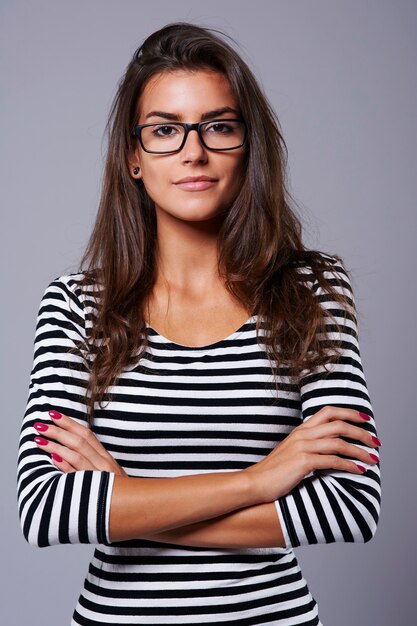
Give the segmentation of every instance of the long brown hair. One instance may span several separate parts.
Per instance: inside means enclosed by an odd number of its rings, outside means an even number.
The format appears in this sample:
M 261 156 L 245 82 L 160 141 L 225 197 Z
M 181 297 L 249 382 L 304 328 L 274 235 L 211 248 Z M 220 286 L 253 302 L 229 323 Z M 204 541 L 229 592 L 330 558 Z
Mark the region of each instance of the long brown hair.
M 109 385 L 114 384 L 124 368 L 138 362 L 146 349 L 148 339 L 143 307 L 153 288 L 155 278 L 156 222 L 154 206 L 142 182 L 135 181 L 130 175 L 128 161 L 136 146 L 132 131 L 137 121 L 139 99 L 148 80 L 157 73 L 178 70 L 211 69 L 220 72 L 227 78 L 248 128 L 243 182 L 240 191 L 226 214 L 218 235 L 218 268 L 226 288 L 257 316 L 257 332 L 261 321 L 267 330 L 264 343 L 272 364 L 285 365 L 288 376 L 298 377 L 303 369 L 310 371 L 329 362 L 331 354 L 338 355 L 338 341 L 321 342 L 318 335 L 326 332 L 323 310 L 298 268 L 307 265 L 320 285 L 327 288 L 335 300 L 342 304 L 346 314 L 356 321 L 353 302 L 336 291 L 322 275 L 330 267 L 320 252 L 306 249 L 302 242 L 302 225 L 291 205 L 293 201 L 287 189 L 286 170 L 288 154 L 277 117 L 247 64 L 218 31 L 187 23 L 172 23 L 151 34 L 136 51 L 121 81 L 112 106 L 107 127 L 109 140 L 100 205 L 94 228 L 80 264 L 80 271 L 84 274 L 80 287 L 95 284 L 97 314 L 86 344 L 90 365 L 90 375 L 86 392 L 90 422 L 93 418 L 95 401 L 101 404 L 106 398 Z

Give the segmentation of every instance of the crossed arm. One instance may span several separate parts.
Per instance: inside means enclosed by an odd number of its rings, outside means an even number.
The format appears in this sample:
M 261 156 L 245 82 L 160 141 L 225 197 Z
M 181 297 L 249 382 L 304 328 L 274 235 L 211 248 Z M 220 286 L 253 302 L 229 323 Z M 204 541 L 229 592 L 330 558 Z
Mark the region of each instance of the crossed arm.
M 124 471 L 107 452 L 83 421 L 82 399 L 71 387 L 73 371 L 67 370 L 68 350 L 85 331 L 83 319 L 84 311 L 72 289 L 72 278 L 51 282 L 42 300 L 38 318 L 28 403 L 21 431 L 18 472 L 19 512 L 24 535 L 31 544 L 41 546 L 73 542 L 105 543 L 140 538 L 184 545 L 221 548 L 287 546 L 338 541 L 367 541 L 375 534 L 380 503 L 379 455 L 371 456 L 379 445 L 359 353 L 354 326 L 346 327 L 344 353 L 333 378 L 307 377 L 300 389 L 303 423 L 295 429 L 262 460 L 241 471 L 157 479 L 127 477 Z M 38 422 L 44 426 L 37 432 L 48 444 L 37 443 L 34 439 Z M 49 409 L 58 410 L 64 416 L 56 421 L 48 414 Z M 320 399 L 332 399 L 332 405 L 321 405 Z M 360 413 L 368 413 L 367 420 Z
M 114 476 L 110 503 L 109 526 L 109 541 L 120 541 L 138 538 L 183 545 L 224 548 L 286 546 L 285 540 L 274 502 L 290 492 L 310 472 L 335 466 L 358 475 L 363 475 L 364 467 L 334 454 L 339 451 L 373 466 L 379 458 L 360 446 L 343 441 L 338 434 L 360 441 L 371 449 L 376 447 L 378 442 L 369 432 L 355 425 L 367 421 L 358 411 L 328 406 L 322 409 L 306 423 L 295 429 L 263 460 L 240 472 L 210 473 L 162 479 L 130 478 L 89 429 L 69 417 L 54 411 L 50 411 L 51 424 L 36 422 L 33 428 L 47 437 L 34 437 L 38 447 L 51 455 L 51 461 L 64 475 L 79 472 L 105 472 Z

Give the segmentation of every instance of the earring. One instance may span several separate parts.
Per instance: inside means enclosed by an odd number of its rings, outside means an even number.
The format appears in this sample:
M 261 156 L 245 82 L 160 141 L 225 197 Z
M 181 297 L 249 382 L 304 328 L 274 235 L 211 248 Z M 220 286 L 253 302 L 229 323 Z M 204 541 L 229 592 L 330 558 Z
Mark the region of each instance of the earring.
M 139 173 L 140 169 L 137 165 L 133 170 L 133 174 L 136 175 Z

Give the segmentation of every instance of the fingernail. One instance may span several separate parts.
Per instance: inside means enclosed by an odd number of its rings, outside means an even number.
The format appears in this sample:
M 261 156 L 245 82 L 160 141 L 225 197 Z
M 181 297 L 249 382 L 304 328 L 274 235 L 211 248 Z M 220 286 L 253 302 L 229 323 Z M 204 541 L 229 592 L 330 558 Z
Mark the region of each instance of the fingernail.
M 366 420 L 370 420 L 371 419 L 370 416 L 362 412 L 359 412 L 360 417 Z
M 60 456 L 55 453 L 51 453 L 51 455 L 52 459 L 59 463 L 63 462 L 63 460 Z
M 42 432 L 46 431 L 48 429 L 48 425 L 41 423 L 36 423 L 35 422 L 34 427 L 37 431 Z
M 361 472 L 365 472 L 366 470 L 366 468 L 358 464 L 357 465 L 357 466 Z
M 369 455 L 373 460 L 378 461 L 379 461 L 379 457 L 378 457 L 375 455 L 371 453 L 369 453 Z
M 379 446 L 381 446 L 382 445 L 380 440 L 376 437 L 373 436 L 371 437 L 374 442 Z
M 50 416 L 54 419 L 58 419 L 62 418 L 62 414 L 54 410 L 50 410 L 49 413 Z
M 38 445 L 45 446 L 48 444 L 48 440 L 44 439 L 45 438 L 39 437 L 38 436 L 34 438 L 34 440 Z

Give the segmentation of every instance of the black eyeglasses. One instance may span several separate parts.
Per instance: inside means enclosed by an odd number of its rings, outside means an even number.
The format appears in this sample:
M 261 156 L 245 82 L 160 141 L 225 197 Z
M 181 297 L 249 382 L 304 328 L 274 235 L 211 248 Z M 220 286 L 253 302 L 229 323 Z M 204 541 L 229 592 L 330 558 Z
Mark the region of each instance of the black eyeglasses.
M 182 149 L 191 130 L 196 130 L 203 146 L 210 150 L 218 151 L 233 150 L 244 145 L 247 134 L 247 128 L 245 122 L 241 119 L 218 119 L 196 123 L 168 122 L 144 124 L 135 126 L 133 136 L 137 137 L 144 151 L 156 154 L 167 154 L 177 152 Z

